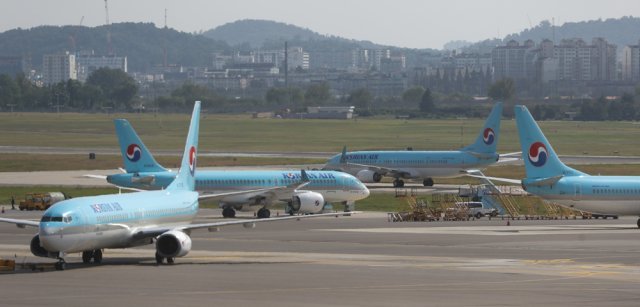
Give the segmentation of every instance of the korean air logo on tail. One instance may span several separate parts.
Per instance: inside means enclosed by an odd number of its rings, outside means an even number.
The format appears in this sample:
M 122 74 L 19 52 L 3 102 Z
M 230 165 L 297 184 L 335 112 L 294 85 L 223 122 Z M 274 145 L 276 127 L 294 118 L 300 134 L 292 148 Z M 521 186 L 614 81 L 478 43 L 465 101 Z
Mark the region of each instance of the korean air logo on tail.
M 127 159 L 132 162 L 137 162 L 141 157 L 141 151 L 140 147 L 136 144 L 130 144 L 127 148 L 126 153 Z
M 490 145 L 494 142 L 495 136 L 495 135 L 494 131 L 490 128 L 486 128 L 483 133 L 483 140 L 486 145 Z
M 196 159 L 197 161 L 196 154 L 196 148 L 192 146 L 189 151 L 189 167 L 190 173 L 193 177 L 194 175 L 194 174 L 196 166 Z
M 530 147 L 529 151 L 529 155 L 528 157 L 531 164 L 536 167 L 540 167 L 544 165 L 546 162 L 548 157 L 548 153 L 546 147 L 543 143 L 539 142 L 534 142 Z

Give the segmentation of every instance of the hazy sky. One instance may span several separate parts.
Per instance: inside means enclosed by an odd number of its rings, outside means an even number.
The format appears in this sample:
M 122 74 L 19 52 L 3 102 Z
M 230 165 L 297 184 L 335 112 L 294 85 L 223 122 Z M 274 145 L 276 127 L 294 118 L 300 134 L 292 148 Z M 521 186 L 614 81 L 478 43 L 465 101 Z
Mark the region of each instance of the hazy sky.
M 632 15 L 640 17 L 640 0 L 532 0 L 528 1 L 514 0 L 460 0 L 438 1 L 402 0 L 386 1 L 336 0 L 305 1 L 301 0 L 229 0 L 225 1 L 201 0 L 109 0 L 109 15 L 111 23 L 126 22 L 152 22 L 159 26 L 163 26 L 165 7 L 168 11 L 168 26 L 182 31 L 191 32 L 210 29 L 226 23 L 241 19 L 268 19 L 305 27 L 317 32 L 389 45 L 418 48 L 441 48 L 447 42 L 453 40 L 464 40 L 475 41 L 507 35 L 538 24 L 543 20 L 555 19 L 557 25 L 570 21 L 613 18 Z M 105 23 L 104 0 L 0 0 L 0 32 L 19 27 L 28 28 L 40 25 L 59 25 L 78 24 L 84 15 L 84 26 L 97 26 Z

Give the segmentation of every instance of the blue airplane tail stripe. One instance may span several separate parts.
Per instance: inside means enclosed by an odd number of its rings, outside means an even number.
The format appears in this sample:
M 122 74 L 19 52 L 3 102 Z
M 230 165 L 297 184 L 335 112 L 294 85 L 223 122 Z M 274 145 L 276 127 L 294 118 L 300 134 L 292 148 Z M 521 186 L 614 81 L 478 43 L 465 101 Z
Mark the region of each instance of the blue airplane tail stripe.
M 565 176 L 578 176 L 586 174 L 565 165 L 558 157 L 553 148 L 546 138 L 528 110 L 525 106 L 515 106 L 515 113 L 517 126 L 521 147 L 523 160 L 525 164 L 526 178 L 548 178 L 560 175 Z
M 148 172 L 163 172 L 167 170 L 158 163 L 147 148 L 131 125 L 126 119 L 115 119 L 114 123 L 119 143 L 125 170 L 129 173 Z
M 462 150 L 479 153 L 496 153 L 497 149 L 497 145 L 500 133 L 500 121 L 503 109 L 503 102 L 497 102 L 492 109 L 492 110 L 485 122 L 483 127 L 473 144 L 463 148 Z
M 195 191 L 195 176 L 197 161 L 198 138 L 199 132 L 200 111 L 201 105 L 200 101 L 196 101 L 194 107 L 192 115 L 182 160 L 180 169 L 175 179 L 167 188 L 167 190 L 186 190 Z

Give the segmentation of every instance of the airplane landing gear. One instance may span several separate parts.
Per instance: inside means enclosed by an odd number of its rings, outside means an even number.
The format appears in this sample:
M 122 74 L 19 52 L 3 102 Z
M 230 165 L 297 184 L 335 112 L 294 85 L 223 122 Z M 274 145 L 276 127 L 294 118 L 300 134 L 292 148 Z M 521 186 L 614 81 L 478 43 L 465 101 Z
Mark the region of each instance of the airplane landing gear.
M 92 258 L 95 264 L 100 264 L 102 261 L 103 256 L 102 255 L 102 250 L 98 249 L 96 250 L 86 251 L 82 252 L 82 259 L 83 263 L 87 264 L 91 263 Z
M 397 188 L 402 187 L 404 187 L 404 181 L 401 179 L 395 179 L 393 182 L 393 187 Z
M 226 208 L 223 208 L 222 214 L 224 218 L 234 218 L 236 214 L 235 210 L 233 208 L 229 207 L 224 207 Z
M 432 178 L 428 178 L 423 180 L 423 184 L 424 186 L 428 186 L 430 187 L 434 185 L 434 182 Z
M 159 265 L 163 263 L 165 258 L 165 257 L 161 256 L 157 251 L 155 255 L 156 263 Z M 167 262 L 167 264 L 173 264 L 175 260 L 175 258 L 171 257 L 166 257 Z
M 260 219 L 265 218 L 269 218 L 270 216 L 270 211 L 269 209 L 262 207 L 264 208 L 259 209 L 257 213 L 257 217 Z
M 637 222 L 637 225 L 639 229 L 640 227 L 640 217 Z
M 58 262 L 55 265 L 55 269 L 61 271 L 66 269 L 66 263 L 64 259 L 62 258 L 58 258 Z

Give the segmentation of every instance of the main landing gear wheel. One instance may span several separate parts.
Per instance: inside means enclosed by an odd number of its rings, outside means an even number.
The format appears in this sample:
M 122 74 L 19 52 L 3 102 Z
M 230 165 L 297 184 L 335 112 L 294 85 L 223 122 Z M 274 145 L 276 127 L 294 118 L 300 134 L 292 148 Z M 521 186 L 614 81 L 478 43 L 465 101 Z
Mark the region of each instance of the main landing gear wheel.
M 94 251 L 85 251 L 83 252 L 82 253 L 82 260 L 84 264 L 89 264 L 94 255 Z
M 270 210 L 265 208 L 260 208 L 257 213 L 257 217 L 261 219 L 264 218 L 269 218 L 270 216 Z
M 235 210 L 233 208 L 229 207 L 224 207 L 226 208 L 223 208 L 222 214 L 224 218 L 234 218 L 236 214 Z
M 167 263 L 170 264 L 174 264 L 174 262 L 175 258 L 171 257 L 167 257 L 166 260 L 167 258 Z
M 428 186 L 430 187 L 434 185 L 434 182 L 432 178 L 428 178 L 423 180 L 423 184 L 424 186 Z
M 404 181 L 400 179 L 395 179 L 393 182 L 393 187 L 397 188 L 402 187 L 404 187 Z
M 156 263 L 159 265 L 163 263 L 164 259 L 164 257 L 162 257 L 157 251 L 155 255 Z
M 93 257 L 94 263 L 99 264 L 102 262 L 103 256 L 102 250 L 98 249 L 98 250 L 93 251 Z
M 638 219 L 637 224 L 638 228 L 640 228 L 640 219 Z

